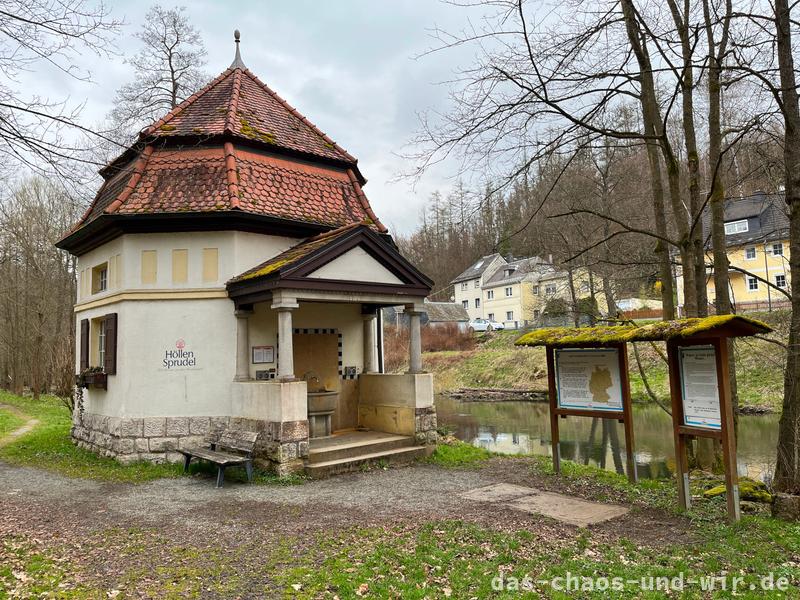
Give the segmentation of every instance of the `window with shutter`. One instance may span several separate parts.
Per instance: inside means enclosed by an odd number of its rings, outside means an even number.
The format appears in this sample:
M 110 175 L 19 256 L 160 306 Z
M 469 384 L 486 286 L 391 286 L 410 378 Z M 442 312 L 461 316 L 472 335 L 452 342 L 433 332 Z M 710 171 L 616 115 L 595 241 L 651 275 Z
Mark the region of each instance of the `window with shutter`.
M 83 319 L 80 323 L 80 370 L 83 371 L 89 367 L 89 319 Z
M 116 374 L 117 350 L 117 313 L 106 314 L 103 320 L 102 325 L 104 333 L 104 349 L 103 366 L 105 374 Z

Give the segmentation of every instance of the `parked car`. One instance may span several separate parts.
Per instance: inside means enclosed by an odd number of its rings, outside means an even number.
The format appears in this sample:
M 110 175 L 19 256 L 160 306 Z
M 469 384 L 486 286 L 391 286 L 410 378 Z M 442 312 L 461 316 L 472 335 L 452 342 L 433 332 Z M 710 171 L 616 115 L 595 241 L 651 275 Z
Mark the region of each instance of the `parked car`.
M 501 330 L 505 329 L 504 323 L 485 320 L 487 319 L 478 318 L 469 322 L 469 332 L 489 332 L 495 330 Z

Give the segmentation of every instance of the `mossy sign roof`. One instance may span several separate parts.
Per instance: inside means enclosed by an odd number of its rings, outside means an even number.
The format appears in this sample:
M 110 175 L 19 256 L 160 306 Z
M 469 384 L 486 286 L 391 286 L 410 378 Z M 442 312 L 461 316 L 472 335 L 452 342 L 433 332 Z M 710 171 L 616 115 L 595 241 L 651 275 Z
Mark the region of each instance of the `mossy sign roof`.
M 626 342 L 649 341 L 665 341 L 671 339 L 686 339 L 708 337 L 742 337 L 768 333 L 773 330 L 761 321 L 737 315 L 721 315 L 702 318 L 692 318 L 658 322 L 640 326 L 634 325 L 614 325 L 576 328 L 542 328 L 525 334 L 515 341 L 515 345 L 526 346 L 579 347 L 586 346 L 608 346 Z

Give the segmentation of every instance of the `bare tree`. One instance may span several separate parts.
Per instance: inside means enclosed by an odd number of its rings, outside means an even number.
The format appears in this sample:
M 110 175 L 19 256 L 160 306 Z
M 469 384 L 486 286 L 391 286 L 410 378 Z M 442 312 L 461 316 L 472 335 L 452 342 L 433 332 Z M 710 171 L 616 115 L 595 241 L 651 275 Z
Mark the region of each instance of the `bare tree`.
M 791 289 L 792 317 L 788 343 L 783 410 L 779 426 L 775 486 L 780 491 L 800 493 L 800 284 L 800 193 L 800 104 L 798 96 L 795 65 L 792 47 L 792 30 L 793 24 L 788 0 L 774 0 L 775 45 L 779 72 L 780 87 L 777 98 L 785 126 L 784 145 L 785 195 L 790 211 L 790 272 L 793 284 Z
M 38 171 L 46 170 L 72 182 L 76 177 L 75 162 L 91 162 L 88 151 L 101 135 L 78 123 L 81 106 L 67 106 L 66 101 L 45 99 L 25 93 L 19 83 L 20 73 L 47 65 L 75 79 L 88 80 L 91 74 L 77 66 L 76 58 L 85 50 L 103 56 L 108 54 L 113 37 L 118 32 L 119 22 L 110 18 L 108 10 L 102 3 L 89 0 L 0 0 L 0 158 L 9 175 L 19 166 Z
M 200 88 L 208 78 L 202 68 L 206 63 L 206 51 L 200 34 L 186 16 L 184 7 L 167 9 L 155 4 L 147 13 L 142 28 L 135 36 L 144 44 L 140 51 L 125 61 L 134 69 L 134 79 L 120 88 L 116 94 L 110 120 L 120 135 L 129 137 L 136 134 L 143 128 L 161 117 Z
M 69 396 L 73 386 L 73 362 L 74 338 L 72 312 L 72 303 L 75 296 L 75 259 L 52 245 L 80 215 L 80 208 L 67 197 L 62 188 L 39 177 L 23 181 L 6 199 L 0 199 L 0 320 L 6 325 L 0 329 L 0 372 L 3 387 L 9 387 L 18 394 L 27 386 L 35 395 L 52 390 L 63 397 Z

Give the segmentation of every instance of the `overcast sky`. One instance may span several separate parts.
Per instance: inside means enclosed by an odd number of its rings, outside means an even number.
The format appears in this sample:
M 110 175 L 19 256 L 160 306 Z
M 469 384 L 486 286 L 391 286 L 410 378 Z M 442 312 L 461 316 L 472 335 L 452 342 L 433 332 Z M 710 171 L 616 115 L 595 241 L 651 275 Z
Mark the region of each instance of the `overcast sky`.
M 432 190 L 447 192 L 456 168 L 452 164 L 427 175 L 412 188 L 410 180 L 393 181 L 399 173 L 408 171 L 410 165 L 397 154 L 404 152 L 418 125 L 418 112 L 446 108 L 448 87 L 440 84 L 452 77 L 458 67 L 470 64 L 470 51 L 463 49 L 414 58 L 435 44 L 430 31 L 435 25 L 451 32 L 465 27 L 468 18 L 479 18 L 474 9 L 457 8 L 436 0 L 195 0 L 185 3 L 190 20 L 200 30 L 208 52 L 207 73 L 213 78 L 228 67 L 234 56 L 233 30 L 241 30 L 241 53 L 247 67 L 356 158 L 368 182 L 365 190 L 380 219 L 396 233 L 409 233 L 418 223 L 420 210 Z M 93 82 L 88 85 L 43 68 L 25 77 L 25 88 L 44 97 L 61 100 L 68 93 L 73 103 L 86 101 L 82 122 L 96 124 L 107 114 L 114 91 L 133 76 L 130 69 L 120 58 L 113 60 L 84 55 L 82 67 L 91 69 Z M 122 53 L 135 54 L 140 44 L 134 36 L 152 3 L 138 1 L 108 0 L 114 17 L 127 21 L 118 45 Z M 164 7 L 182 5 L 163 2 Z

